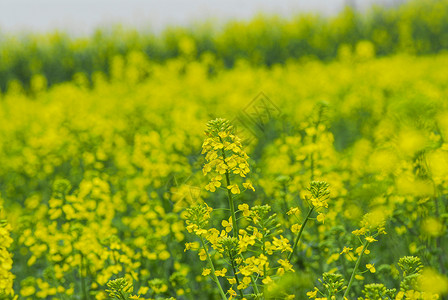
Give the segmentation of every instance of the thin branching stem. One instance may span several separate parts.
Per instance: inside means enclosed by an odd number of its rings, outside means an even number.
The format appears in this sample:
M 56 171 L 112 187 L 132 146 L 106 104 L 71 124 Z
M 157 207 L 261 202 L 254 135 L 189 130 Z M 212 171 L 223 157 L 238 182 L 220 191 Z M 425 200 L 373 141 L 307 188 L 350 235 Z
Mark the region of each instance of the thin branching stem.
M 238 279 L 235 263 L 234 258 L 231 254 L 229 250 L 229 255 L 234 276 L 235 280 L 236 280 L 237 286 L 238 287 L 240 283 L 239 282 L 239 277 Z M 239 291 L 241 298 L 244 298 L 244 296 L 241 290 L 239 290 Z
M 365 241 L 365 242 L 357 260 L 354 268 L 352 273 L 346 290 L 344 294 L 343 299 L 345 299 L 349 293 L 352 284 L 355 277 L 356 272 L 358 268 L 363 255 L 365 251 L 370 243 L 367 241 Z
M 311 207 L 300 229 L 296 237 L 292 250 L 288 256 L 288 260 L 291 260 L 292 256 L 296 249 L 302 234 L 305 227 L 314 209 L 314 206 L 311 206 Z
M 227 298 L 217 277 L 215 273 L 215 269 L 207 248 L 204 242 L 204 240 L 202 236 L 200 237 L 202 246 L 206 254 L 207 260 L 209 264 L 211 270 L 211 274 L 213 279 L 217 285 L 221 296 L 223 300 L 227 300 Z

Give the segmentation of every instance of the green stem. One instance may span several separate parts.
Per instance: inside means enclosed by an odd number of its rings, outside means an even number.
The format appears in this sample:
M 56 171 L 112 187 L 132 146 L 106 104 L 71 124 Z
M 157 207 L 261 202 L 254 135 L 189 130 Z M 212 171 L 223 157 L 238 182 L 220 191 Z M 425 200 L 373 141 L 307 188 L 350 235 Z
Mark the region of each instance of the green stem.
M 254 290 L 255 294 L 257 295 L 255 299 L 259 299 L 258 296 L 260 294 L 258 288 L 257 284 L 252 274 L 251 277 L 250 275 L 251 280 Z
M 227 186 L 226 186 L 229 204 L 229 207 L 231 211 L 232 223 L 233 233 L 233 237 L 238 237 L 238 227 L 236 219 L 234 204 L 232 194 L 230 190 L 227 187 L 231 185 L 230 180 L 230 175 L 228 169 L 227 169 L 225 174 Z M 226 160 L 226 157 L 224 149 L 221 149 L 222 151 L 223 158 L 224 164 L 228 167 Z M 220 140 L 222 144 L 223 142 L 220 136 Z
M 121 290 L 119 292 L 121 297 L 123 300 L 127 300 L 127 298 L 123 293 Z
M 356 272 L 359 266 L 362 256 L 370 243 L 367 241 L 366 241 L 359 256 L 357 260 L 350 279 L 346 290 L 343 297 L 344 300 L 347 296 L 351 288 L 355 275 Z
M 227 300 L 227 298 L 215 273 L 215 269 L 212 261 L 210 257 L 207 249 L 204 242 L 203 237 L 200 237 L 202 246 L 206 254 L 208 263 L 209 263 L 211 270 L 211 272 L 213 279 L 216 283 L 218 287 L 220 293 L 223 300 Z
M 304 222 L 301 227 L 298 233 L 294 242 L 293 249 L 292 247 L 292 251 L 288 256 L 288 260 L 290 261 L 292 257 L 293 253 L 294 253 L 300 239 L 304 229 L 310 217 L 310 216 L 314 209 L 314 206 L 312 206 L 309 211 L 306 217 Z

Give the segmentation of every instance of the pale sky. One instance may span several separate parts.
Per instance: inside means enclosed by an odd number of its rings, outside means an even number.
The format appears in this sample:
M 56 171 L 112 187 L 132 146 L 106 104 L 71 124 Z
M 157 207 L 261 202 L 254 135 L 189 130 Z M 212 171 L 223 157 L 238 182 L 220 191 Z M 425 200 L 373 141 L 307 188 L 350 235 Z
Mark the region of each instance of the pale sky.
M 144 0 L 0 0 L 0 32 L 7 33 L 22 31 L 46 32 L 56 29 L 64 30 L 77 35 L 91 34 L 97 28 L 119 23 L 129 27 L 152 30 L 158 32 L 168 25 L 178 25 L 185 26 L 210 19 L 221 21 L 232 19 L 249 19 L 258 13 L 278 14 L 287 17 L 302 12 L 319 12 L 325 15 L 336 14 L 349 0 L 237 0 L 168 0 L 164 1 Z M 374 3 L 402 2 L 404 0 L 352 0 L 360 10 Z

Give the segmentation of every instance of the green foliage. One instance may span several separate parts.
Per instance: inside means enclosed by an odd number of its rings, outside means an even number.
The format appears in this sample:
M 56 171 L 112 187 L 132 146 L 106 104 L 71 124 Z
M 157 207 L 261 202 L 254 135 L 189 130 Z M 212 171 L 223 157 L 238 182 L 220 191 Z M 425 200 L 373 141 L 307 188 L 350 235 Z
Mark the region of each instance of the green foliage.
M 364 288 L 362 292 L 365 296 L 365 300 L 376 300 L 391 299 L 395 299 L 394 297 L 396 293 L 396 289 L 387 289 L 383 284 L 379 284 L 373 283 L 372 284 L 368 284 L 364 286 Z
M 205 132 L 208 135 L 214 137 L 218 137 L 218 133 L 221 132 L 227 132 L 232 133 L 233 131 L 233 127 L 230 122 L 231 121 L 224 119 L 220 118 L 216 118 L 218 119 L 210 120 L 207 124 L 207 128 Z
M 125 278 L 117 278 L 119 279 L 112 280 L 107 283 L 107 287 L 106 292 L 108 292 L 110 297 L 114 299 L 121 300 L 129 300 L 129 296 L 130 296 L 133 290 L 133 288 L 132 284 L 128 282 Z
M 327 182 L 315 181 L 311 181 L 310 186 L 309 185 L 308 190 L 315 199 L 319 199 L 320 201 L 324 201 L 328 200 L 330 193 L 329 189 L 329 185 Z
M 404 291 L 411 290 L 418 290 L 418 279 L 422 272 L 423 266 L 421 262 L 420 258 L 413 256 L 406 256 L 399 259 L 398 265 L 402 271 L 402 280 L 400 284 L 400 290 Z
M 334 298 L 335 296 L 346 288 L 343 277 L 341 274 L 327 273 L 323 273 L 322 275 L 322 279 L 319 279 L 319 281 L 322 285 L 325 291 L 323 294 L 330 299 Z
M 399 259 L 398 265 L 401 269 L 403 273 L 403 277 L 409 276 L 421 273 L 423 266 L 420 259 L 418 257 L 412 256 L 406 256 Z

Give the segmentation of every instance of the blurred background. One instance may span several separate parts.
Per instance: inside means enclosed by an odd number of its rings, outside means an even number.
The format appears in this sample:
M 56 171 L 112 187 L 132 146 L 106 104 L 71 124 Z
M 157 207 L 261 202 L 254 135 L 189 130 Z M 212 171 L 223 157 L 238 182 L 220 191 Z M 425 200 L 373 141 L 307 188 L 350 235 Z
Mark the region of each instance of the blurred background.
M 353 0 L 311 1 L 246 1 L 242 5 L 235 0 L 218 3 L 203 0 L 189 1 L 166 1 L 162 2 L 134 0 L 129 1 L 45 0 L 38 1 L 24 0 L 1 0 L 0 5 L 0 91 L 5 92 L 11 84 L 29 91 L 33 76 L 38 75 L 45 79 L 44 86 L 48 87 L 55 83 L 69 81 L 77 74 L 84 74 L 92 84 L 92 75 L 99 72 L 109 77 L 111 70 L 110 64 L 115 57 L 137 52 L 153 62 L 162 62 L 186 54 L 190 60 L 196 60 L 206 55 L 221 63 L 226 68 L 232 68 L 236 61 L 243 59 L 254 65 L 266 65 L 283 64 L 289 59 L 317 59 L 329 62 L 359 44 L 376 57 L 397 53 L 426 54 L 436 53 L 448 48 L 448 2 L 444 0 L 414 1 L 396 0 L 366 1 Z
M 91 84 L 94 73 L 110 77 L 113 59 L 121 56 L 125 58 L 131 53 L 141 55 L 153 62 L 161 62 L 187 55 L 189 60 L 203 59 L 204 55 L 215 60 L 225 68 L 232 68 L 237 60 L 245 60 L 252 65 L 267 66 L 284 63 L 289 59 L 330 61 L 358 48 L 368 56 L 383 56 L 398 53 L 406 53 L 419 55 L 437 53 L 448 48 L 448 2 L 444 0 L 414 1 L 395 0 L 367 1 L 352 0 L 312 1 L 245 1 L 243 5 L 234 0 L 217 4 L 203 0 L 189 1 L 166 1 L 162 2 L 135 0 L 128 1 L 46 0 L 39 1 L 23 0 L 2 0 L 0 4 L 0 91 L 5 93 L 11 85 L 30 91 L 33 77 L 39 76 L 38 85 L 48 87 L 55 83 L 72 80 L 76 74 L 83 74 Z
M 119 23 L 141 29 L 149 28 L 155 32 L 159 32 L 169 25 L 176 25 L 187 26 L 200 20 L 211 19 L 218 21 L 225 21 L 231 19 L 249 19 L 260 13 L 277 14 L 284 17 L 290 17 L 296 14 L 306 12 L 320 13 L 326 15 L 333 15 L 341 11 L 344 6 L 348 5 L 359 10 L 364 10 L 374 4 L 384 6 L 397 6 L 407 0 L 325 0 L 303 1 L 283 0 L 279 1 L 259 0 L 239 1 L 235 0 L 227 1 L 209 1 L 203 0 L 183 1 L 179 0 L 159 1 L 132 0 L 128 1 L 118 0 L 97 0 L 93 1 L 83 0 L 41 0 L 37 1 L 29 0 L 1 0 L 0 5 L 0 27 L 5 31 L 50 31 L 56 28 L 78 35 L 83 34 L 90 34 L 99 27 Z

